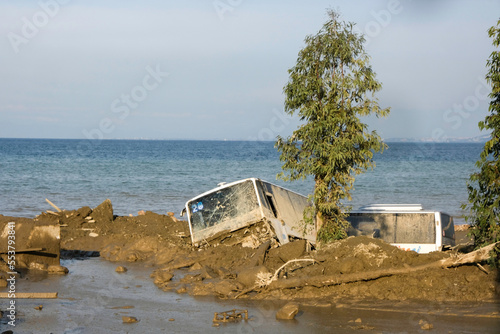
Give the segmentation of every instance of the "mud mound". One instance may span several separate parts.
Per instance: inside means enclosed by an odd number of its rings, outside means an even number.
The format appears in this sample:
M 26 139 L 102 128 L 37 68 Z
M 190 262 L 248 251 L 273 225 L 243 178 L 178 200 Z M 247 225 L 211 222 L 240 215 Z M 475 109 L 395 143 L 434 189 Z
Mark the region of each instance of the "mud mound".
M 428 254 L 420 254 L 410 251 L 405 251 L 379 240 L 363 236 L 358 236 L 336 242 L 320 250 L 309 251 L 306 241 L 295 241 L 280 247 L 269 240 L 257 248 L 243 247 L 241 243 L 231 246 L 219 244 L 189 253 L 182 257 L 172 257 L 170 261 L 152 274 L 157 286 L 166 291 L 188 292 L 193 295 L 216 295 L 223 298 L 284 299 L 307 299 L 370 298 L 392 300 L 473 301 L 493 300 L 499 296 L 498 272 L 486 265 L 482 266 L 470 265 L 449 269 L 435 268 L 418 272 L 404 273 L 405 269 L 425 265 L 457 255 L 451 252 L 436 252 Z M 256 284 L 260 281 L 270 280 L 274 276 L 283 281 L 327 277 L 345 277 L 399 268 L 402 273 L 388 277 L 380 277 L 342 284 L 316 287 L 308 285 L 296 288 L 270 289 L 264 284 Z M 250 229 L 245 235 L 253 235 Z
M 148 211 L 137 216 L 114 216 L 111 202 L 107 200 L 95 208 L 83 207 L 77 210 L 69 211 L 64 211 L 56 215 L 50 215 L 52 219 L 59 219 L 61 226 L 61 247 L 66 250 L 99 251 L 106 249 L 106 257 L 115 261 L 141 261 L 151 257 L 162 247 L 190 247 L 189 230 L 186 221 L 180 221 L 169 215 L 162 215 Z

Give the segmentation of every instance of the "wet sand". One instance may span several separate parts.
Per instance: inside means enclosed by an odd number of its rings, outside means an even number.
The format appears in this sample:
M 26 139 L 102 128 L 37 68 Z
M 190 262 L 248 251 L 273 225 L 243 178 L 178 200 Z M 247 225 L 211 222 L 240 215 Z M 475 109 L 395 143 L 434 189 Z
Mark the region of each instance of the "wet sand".
M 5 316 L 1 323 L 2 332 L 11 329 L 16 333 L 156 333 L 164 332 L 175 333 L 197 332 L 214 333 L 305 333 L 322 333 L 326 332 L 349 333 L 355 330 L 364 330 L 375 333 L 428 332 L 421 327 L 426 323 L 432 325 L 432 333 L 498 333 L 500 329 L 500 303 L 455 303 L 435 302 L 421 303 L 385 301 L 349 300 L 316 300 L 298 301 L 301 309 L 293 321 L 279 321 L 275 319 L 276 312 L 287 301 L 273 300 L 260 301 L 252 300 L 223 300 L 212 297 L 197 297 L 158 290 L 149 276 L 154 268 L 145 267 L 143 263 L 112 263 L 99 258 L 61 260 L 61 264 L 69 268 L 71 274 L 64 276 L 33 275 L 33 272 L 17 281 L 17 292 L 59 292 L 58 299 L 34 300 L 17 300 L 18 316 L 15 329 L 7 325 Z M 248 309 L 250 320 L 213 327 L 213 312 L 227 311 L 234 308 Z M 122 316 L 134 316 L 140 321 L 132 324 L 123 323 Z M 114 272 L 119 264 L 127 267 L 128 271 L 121 274 Z M 5 310 L 8 300 L 2 299 L 1 308 Z M 42 310 L 34 309 L 43 304 Z

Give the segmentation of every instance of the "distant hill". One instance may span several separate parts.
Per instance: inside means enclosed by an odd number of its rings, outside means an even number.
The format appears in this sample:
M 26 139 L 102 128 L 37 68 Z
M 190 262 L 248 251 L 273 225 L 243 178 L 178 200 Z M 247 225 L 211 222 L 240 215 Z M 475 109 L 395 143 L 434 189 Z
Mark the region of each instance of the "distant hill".
M 436 140 L 432 138 L 390 138 L 384 139 L 384 142 L 431 142 L 454 143 L 486 143 L 491 137 L 489 134 L 485 135 L 473 137 L 453 137 L 447 138 L 443 140 Z

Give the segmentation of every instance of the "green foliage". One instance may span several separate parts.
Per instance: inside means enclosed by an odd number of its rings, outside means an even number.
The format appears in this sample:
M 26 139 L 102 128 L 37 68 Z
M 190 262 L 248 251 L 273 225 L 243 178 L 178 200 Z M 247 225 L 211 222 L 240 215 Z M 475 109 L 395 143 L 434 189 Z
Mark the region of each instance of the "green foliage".
M 314 174 L 315 186 L 312 198 L 314 206 L 314 214 L 305 213 L 305 221 L 311 221 L 314 216 L 323 222 L 323 227 L 318 233 L 321 240 L 326 241 L 346 237 L 345 229 L 350 225 L 345 219 L 346 213 L 350 208 L 341 204 L 342 199 L 351 199 L 350 192 L 353 188 L 354 176 L 375 165 L 372 159 L 374 152 L 382 151 L 385 147 L 377 133 L 368 131 L 367 125 L 361 122 L 360 117 L 374 114 L 378 117 L 388 115 L 389 109 L 381 109 L 373 95 L 381 89 L 381 84 L 375 79 L 375 74 L 369 64 L 369 58 L 363 49 L 364 37 L 353 32 L 353 23 L 339 22 L 339 14 L 333 11 L 328 11 L 329 18 L 317 34 L 305 37 L 305 47 L 299 52 L 296 65 L 289 70 L 289 82 L 284 86 L 285 102 L 285 112 L 291 115 L 298 114 L 303 124 L 287 139 L 278 136 L 276 144 L 283 166 L 283 172 L 277 176 L 288 181 L 303 179 Z
M 462 205 L 462 209 L 468 209 L 469 213 L 466 219 L 471 225 L 471 234 L 474 238 L 476 246 L 480 247 L 500 240 L 500 52 L 494 50 L 487 61 L 487 65 L 489 69 L 486 79 L 493 89 L 489 95 L 491 99 L 489 106 L 489 114 L 484 121 L 479 122 L 479 129 L 491 131 L 491 139 L 486 143 L 478 161 L 476 163 L 479 172 L 471 174 L 469 182 L 467 184 L 469 203 Z M 493 44 L 497 49 L 500 45 L 500 19 L 495 26 L 491 27 L 488 32 L 491 39 L 493 37 Z

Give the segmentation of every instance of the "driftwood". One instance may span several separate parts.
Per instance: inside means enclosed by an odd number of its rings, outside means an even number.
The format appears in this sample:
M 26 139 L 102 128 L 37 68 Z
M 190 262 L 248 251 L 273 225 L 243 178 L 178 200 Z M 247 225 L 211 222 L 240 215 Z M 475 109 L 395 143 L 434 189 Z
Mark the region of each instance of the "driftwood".
M 450 268 L 468 264 L 475 264 L 487 260 L 490 256 L 489 254 L 500 241 L 470 253 L 441 260 L 427 264 L 408 268 L 398 268 L 384 269 L 367 272 L 363 272 L 341 275 L 316 276 L 312 277 L 301 278 L 281 279 L 271 282 L 267 288 L 270 290 L 302 287 L 309 286 L 321 287 L 361 281 L 367 281 L 400 274 L 405 274 L 433 268 Z
M 45 292 L 39 293 L 35 292 L 21 293 L 11 293 L 4 292 L 0 293 L 0 299 L 52 299 L 57 298 L 58 294 L 57 292 Z M 11 298 L 12 295 L 15 295 L 15 297 Z
M 45 198 L 46 202 L 50 205 L 55 209 L 56 209 L 57 212 L 62 212 L 62 210 L 56 206 L 56 205 L 46 198 L 46 200 Z

